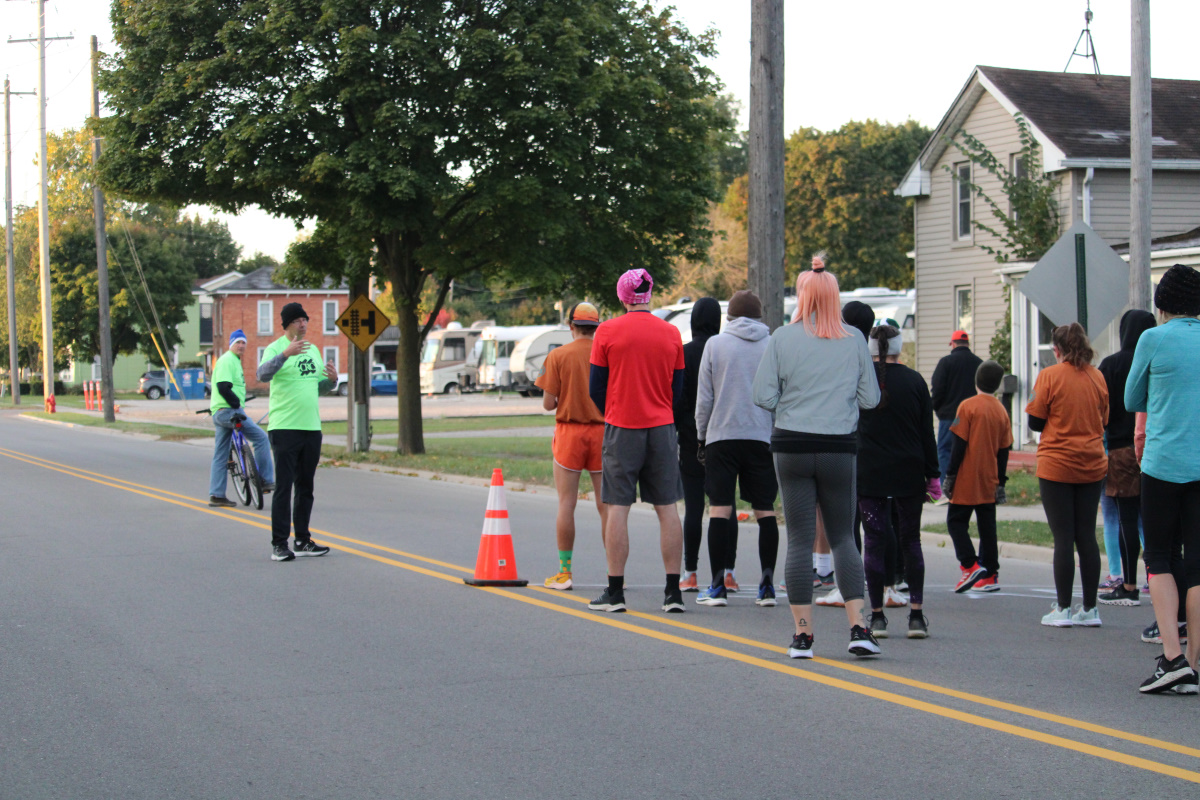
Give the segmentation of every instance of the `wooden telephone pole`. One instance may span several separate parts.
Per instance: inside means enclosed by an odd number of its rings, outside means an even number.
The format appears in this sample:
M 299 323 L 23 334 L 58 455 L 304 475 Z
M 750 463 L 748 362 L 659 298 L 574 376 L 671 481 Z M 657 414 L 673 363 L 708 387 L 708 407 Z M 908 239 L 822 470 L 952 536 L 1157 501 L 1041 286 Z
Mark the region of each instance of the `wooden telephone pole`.
M 783 0 L 752 0 L 752 19 L 748 213 L 748 285 L 762 301 L 764 323 L 773 331 L 783 323 L 784 247 L 784 145 L 783 112 L 784 60 L 783 29 Z
M 1151 310 L 1150 258 L 1152 197 L 1152 163 L 1151 80 L 1149 0 L 1132 0 L 1131 15 L 1132 40 L 1130 92 L 1131 121 L 1130 224 L 1129 306 L 1134 309 Z

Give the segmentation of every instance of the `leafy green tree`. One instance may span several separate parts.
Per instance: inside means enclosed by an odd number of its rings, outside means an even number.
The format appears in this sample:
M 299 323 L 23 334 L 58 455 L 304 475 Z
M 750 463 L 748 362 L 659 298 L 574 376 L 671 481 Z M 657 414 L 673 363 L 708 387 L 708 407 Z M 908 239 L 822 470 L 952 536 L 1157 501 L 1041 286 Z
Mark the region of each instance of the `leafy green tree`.
M 700 59 L 713 54 L 712 35 L 693 36 L 669 13 L 629 0 L 213 0 L 205 3 L 117 0 L 112 11 L 118 53 L 109 59 L 100 81 L 114 115 L 100 124 L 108 149 L 100 167 L 104 185 L 140 200 L 209 204 L 231 212 L 252 204 L 283 217 L 318 220 L 313 236 L 291 249 L 292 278 L 361 279 L 367 270 L 391 284 L 402 335 L 398 358 L 399 452 L 423 452 L 419 392 L 420 300 L 428 281 L 436 286 L 435 317 L 455 277 L 475 272 L 556 295 L 567 291 L 615 300 L 615 278 L 631 265 L 647 267 L 666 285 L 675 256 L 702 253 L 707 242 L 706 202 L 716 196 L 712 131 L 728 124 L 711 101 L 718 87 Z
M 197 278 L 211 278 L 233 271 L 244 271 L 240 260 L 242 247 L 235 243 L 226 223 L 213 219 L 204 220 L 196 215 L 180 217 L 173 227 L 173 232 L 182 239 L 184 258 L 191 263 Z
M 283 266 L 282 262 L 270 255 L 257 250 L 252 256 L 242 259 L 237 265 L 237 270 L 245 274 L 248 274 L 264 267 L 270 267 L 277 269 Z
M 1036 261 L 1058 240 L 1061 226 L 1057 198 L 1060 178 L 1047 176 L 1043 171 L 1040 148 L 1023 115 L 1019 112 L 1014 116 L 1021 146 L 1010 167 L 1005 158 L 998 157 L 976 137 L 961 130 L 946 139 L 972 163 L 994 177 L 1000 183 L 1000 196 L 993 197 L 976 182 L 965 183 L 986 205 L 994 222 L 986 222 L 984 215 L 976 215 L 972 222 L 976 229 L 988 233 L 1001 242 L 995 247 L 983 242 L 976 244 L 1002 264 L 1011 261 Z M 1011 372 L 1011 319 L 1010 286 L 1004 285 L 1005 312 L 990 343 L 989 356 Z M 947 172 L 958 179 L 950 166 L 944 166 Z
M 871 286 L 907 288 L 913 285 L 913 266 L 907 254 L 913 247 L 913 213 L 911 200 L 897 196 L 894 191 L 929 137 L 929 130 L 911 120 L 899 126 L 872 121 L 847 123 L 834 132 L 822 132 L 812 128 L 799 129 L 785 144 L 785 268 L 789 281 L 809 265 L 812 254 L 823 250 L 843 289 Z M 747 211 L 747 177 L 732 183 L 725 201 L 726 210 L 745 225 Z

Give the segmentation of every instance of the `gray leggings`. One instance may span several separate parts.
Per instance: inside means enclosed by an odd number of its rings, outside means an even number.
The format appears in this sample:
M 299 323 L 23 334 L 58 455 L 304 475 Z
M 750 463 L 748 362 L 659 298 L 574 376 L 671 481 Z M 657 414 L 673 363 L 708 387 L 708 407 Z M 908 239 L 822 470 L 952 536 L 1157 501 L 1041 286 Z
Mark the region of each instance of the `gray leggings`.
M 845 601 L 863 600 L 865 581 L 863 562 L 855 544 L 853 533 L 856 501 L 856 455 L 848 453 L 775 453 L 774 458 L 786 521 L 788 543 L 785 573 L 790 606 L 812 604 L 812 554 L 816 531 L 816 508 L 819 503 L 834 561 L 836 583 Z

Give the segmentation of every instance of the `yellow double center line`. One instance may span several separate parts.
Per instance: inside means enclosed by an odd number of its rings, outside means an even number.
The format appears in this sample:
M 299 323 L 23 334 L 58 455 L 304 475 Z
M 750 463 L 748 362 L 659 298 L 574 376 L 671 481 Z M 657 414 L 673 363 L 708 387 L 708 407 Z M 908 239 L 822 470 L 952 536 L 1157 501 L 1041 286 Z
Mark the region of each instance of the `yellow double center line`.
M 630 611 L 621 618 L 565 606 L 563 600 L 587 603 L 585 599 L 538 587 L 520 591 L 484 586 L 484 592 L 722 658 L 946 718 L 1199 784 L 1200 772 L 1179 767 L 1009 723 L 818 673 L 798 669 L 789 663 L 770 660 L 634 624 L 630 618 L 779 655 L 785 653 L 786 648 L 687 623 L 672 618 Z M 850 663 L 815 657 L 813 663 L 888 683 L 894 684 L 1147 747 L 1200 759 L 1200 749 L 1133 733 L 892 674 Z M 21 462 L 263 529 L 271 528 L 261 517 L 239 510 L 216 510 L 193 498 L 0 447 L 0 454 Z M 430 567 L 470 574 L 470 568 L 313 528 L 313 533 L 337 550 L 431 577 L 461 585 L 461 575 L 449 574 Z M 380 553 L 397 556 L 420 564 L 407 563 Z M 555 602 L 540 599 L 537 595 L 552 596 Z

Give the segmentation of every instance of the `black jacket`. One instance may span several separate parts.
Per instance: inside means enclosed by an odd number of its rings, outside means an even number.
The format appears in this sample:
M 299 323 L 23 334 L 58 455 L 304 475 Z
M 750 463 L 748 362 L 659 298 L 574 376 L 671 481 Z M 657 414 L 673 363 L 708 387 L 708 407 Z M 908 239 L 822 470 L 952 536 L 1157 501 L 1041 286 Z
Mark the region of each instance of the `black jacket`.
M 695 416 L 699 368 L 705 345 L 710 338 L 719 332 L 721 311 L 718 301 L 712 298 L 702 298 L 693 305 L 691 317 L 692 340 L 683 346 L 685 365 L 684 387 L 682 400 L 675 410 L 675 422 L 682 457 L 694 459 L 698 443 Z
M 858 432 L 857 491 L 860 496 L 875 497 L 908 497 L 924 493 L 927 479 L 940 475 L 935 441 L 929 420 L 932 406 L 928 388 L 921 374 L 901 364 L 886 364 L 881 389 L 886 386 L 887 402 L 873 409 L 861 411 Z
M 932 404 L 937 417 L 942 420 L 953 420 L 960 402 L 976 395 L 975 376 L 982 359 L 965 346 L 957 347 L 938 362 L 932 377 Z
M 1124 393 L 1137 343 L 1142 333 L 1156 326 L 1154 315 L 1144 310 L 1131 309 L 1123 315 L 1119 325 L 1121 350 L 1103 359 L 1098 369 L 1104 377 L 1109 395 L 1109 415 L 1106 430 L 1108 450 L 1112 450 L 1133 446 L 1135 422 L 1135 414 L 1126 410 L 1124 402 Z

